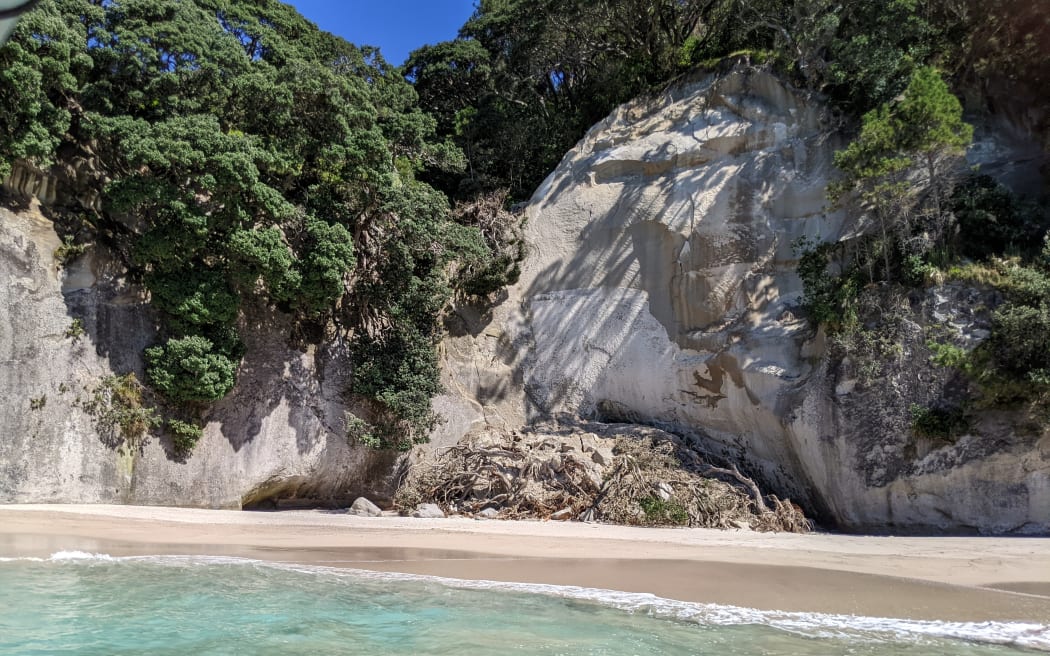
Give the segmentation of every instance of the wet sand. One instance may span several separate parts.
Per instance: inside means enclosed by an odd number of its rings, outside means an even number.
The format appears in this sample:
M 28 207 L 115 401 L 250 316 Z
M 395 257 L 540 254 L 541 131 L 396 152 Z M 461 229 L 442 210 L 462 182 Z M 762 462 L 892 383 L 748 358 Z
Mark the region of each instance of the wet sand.
M 470 579 L 579 586 L 647 593 L 678 600 L 718 603 L 763 609 L 961 621 L 1012 620 L 1050 624 L 1050 538 L 916 537 L 875 537 L 820 534 L 800 535 L 690 529 L 649 529 L 576 523 L 479 521 L 465 519 L 360 518 L 320 511 L 265 513 L 117 506 L 0 506 L 0 556 L 47 556 L 60 550 L 79 550 L 116 555 L 189 554 L 235 556 L 267 560 Z

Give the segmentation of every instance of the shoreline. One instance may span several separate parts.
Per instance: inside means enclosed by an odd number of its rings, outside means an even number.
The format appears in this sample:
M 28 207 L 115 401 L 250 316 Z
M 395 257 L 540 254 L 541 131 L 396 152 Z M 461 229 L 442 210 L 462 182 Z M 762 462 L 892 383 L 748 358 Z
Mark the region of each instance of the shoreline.
M 281 562 L 477 580 L 564 585 L 642 593 L 689 602 L 716 603 L 765 610 L 796 611 L 944 621 L 1024 621 L 1050 625 L 1050 538 L 1005 537 L 882 537 L 824 534 L 777 534 L 705 529 L 667 529 L 559 522 L 355 517 L 326 511 L 253 512 L 100 505 L 0 505 L 0 556 L 48 556 L 59 551 L 76 550 L 114 555 L 220 555 Z

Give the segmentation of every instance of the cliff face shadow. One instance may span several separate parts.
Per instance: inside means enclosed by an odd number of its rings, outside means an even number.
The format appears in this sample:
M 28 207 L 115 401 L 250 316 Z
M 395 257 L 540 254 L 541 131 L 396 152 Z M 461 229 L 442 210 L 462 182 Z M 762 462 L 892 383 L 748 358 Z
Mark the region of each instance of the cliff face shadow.
M 338 358 L 339 346 L 328 348 L 308 344 L 303 350 L 290 342 L 292 318 L 273 308 L 258 305 L 245 308 L 239 330 L 244 339 L 246 351 L 238 370 L 237 384 L 229 395 L 214 405 L 209 414 L 209 420 L 218 424 L 222 433 L 237 452 L 266 432 L 293 432 L 299 455 L 314 451 L 329 433 L 335 433 L 329 400 L 330 390 L 339 386 L 326 379 L 349 367 L 327 366 L 329 360 Z

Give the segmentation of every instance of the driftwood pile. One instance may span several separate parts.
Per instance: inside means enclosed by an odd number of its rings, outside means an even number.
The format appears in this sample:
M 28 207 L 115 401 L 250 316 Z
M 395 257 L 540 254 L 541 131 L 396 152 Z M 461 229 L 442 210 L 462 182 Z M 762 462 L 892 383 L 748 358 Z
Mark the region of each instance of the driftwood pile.
M 769 495 L 763 495 L 758 485 L 734 466 L 716 467 L 678 436 L 653 428 L 619 425 L 600 425 L 595 432 L 577 428 L 537 427 L 509 433 L 491 432 L 478 434 L 410 468 L 395 497 L 397 507 L 408 510 L 422 503 L 435 503 L 450 514 L 493 516 L 495 510 L 501 518 L 575 519 L 633 525 L 672 525 L 723 528 L 749 527 L 761 531 L 808 532 L 812 526 L 797 506 Z

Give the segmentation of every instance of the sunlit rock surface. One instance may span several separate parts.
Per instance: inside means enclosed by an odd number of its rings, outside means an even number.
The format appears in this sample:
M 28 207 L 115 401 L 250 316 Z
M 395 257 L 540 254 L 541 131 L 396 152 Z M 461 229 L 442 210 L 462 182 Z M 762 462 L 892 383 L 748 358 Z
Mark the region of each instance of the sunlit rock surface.
M 439 403 L 450 420 L 434 434 L 437 445 L 449 444 L 479 424 L 511 427 L 540 418 L 589 418 L 651 424 L 695 436 L 710 450 L 743 463 L 772 489 L 802 503 L 826 521 L 847 528 L 942 529 L 994 531 L 1044 531 L 1050 529 L 1050 436 L 1008 434 L 984 422 L 985 435 L 967 437 L 954 444 L 917 446 L 905 419 L 908 403 L 922 403 L 947 382 L 928 363 L 921 332 L 923 302 L 907 310 L 920 333 L 902 346 L 899 359 L 860 387 L 848 364 L 829 358 L 825 337 L 803 320 L 798 308 L 801 292 L 793 243 L 801 237 L 820 241 L 850 239 L 865 227 L 826 207 L 825 188 L 833 175 L 832 154 L 843 145 L 818 100 L 801 95 L 768 73 L 740 66 L 726 72 L 685 81 L 664 94 L 624 105 L 589 131 L 535 194 L 527 210 L 528 253 L 521 278 L 501 304 L 485 316 L 461 309 L 444 349 L 447 394 Z

